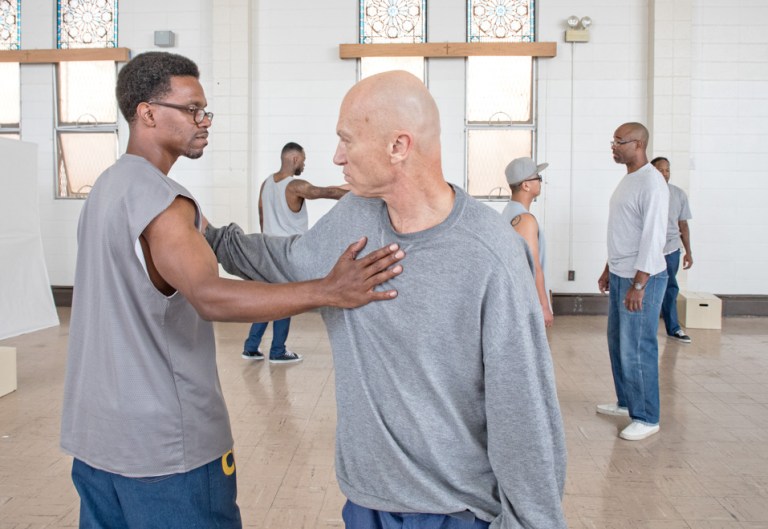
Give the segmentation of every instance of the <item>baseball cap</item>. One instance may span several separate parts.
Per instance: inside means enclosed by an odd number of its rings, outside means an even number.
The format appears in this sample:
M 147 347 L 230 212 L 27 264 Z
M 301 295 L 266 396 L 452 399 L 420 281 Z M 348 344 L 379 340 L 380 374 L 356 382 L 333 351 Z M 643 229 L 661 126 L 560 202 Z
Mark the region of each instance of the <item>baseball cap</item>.
M 544 163 L 537 165 L 535 161 L 527 156 L 515 159 L 506 166 L 505 173 L 508 184 L 513 185 L 518 184 L 536 175 L 548 167 L 548 163 Z

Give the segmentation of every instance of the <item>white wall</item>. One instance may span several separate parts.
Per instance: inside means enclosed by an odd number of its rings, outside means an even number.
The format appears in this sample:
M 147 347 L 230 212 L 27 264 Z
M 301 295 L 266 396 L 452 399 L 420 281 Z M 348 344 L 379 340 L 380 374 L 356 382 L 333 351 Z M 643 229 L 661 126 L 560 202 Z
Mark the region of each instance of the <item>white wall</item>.
M 726 8 L 713 0 L 628 0 L 624 2 L 584 1 L 576 7 L 567 0 L 538 1 L 539 40 L 558 42 L 557 57 L 539 60 L 539 114 L 538 160 L 548 162 L 545 192 L 534 208 L 547 233 L 550 287 L 556 292 L 596 292 L 596 280 L 605 262 L 605 237 L 608 200 L 625 169 L 613 163 L 608 143 L 620 123 L 637 120 L 651 125 L 654 145 L 648 155 L 670 155 L 672 179 L 689 192 L 694 218 L 691 225 L 695 265 L 680 278 L 690 289 L 725 294 L 768 294 L 768 284 L 759 272 L 768 265 L 767 217 L 758 209 L 768 198 L 765 174 L 768 157 L 768 37 L 761 26 L 768 9 L 761 0 L 735 0 Z M 262 180 L 278 168 L 281 146 L 295 140 L 307 149 L 306 177 L 319 185 L 341 183 L 340 169 L 332 164 L 337 113 L 342 97 L 356 79 L 356 62 L 338 60 L 338 44 L 357 42 L 357 3 L 346 0 L 275 2 L 239 0 L 174 0 L 164 3 L 138 0 L 120 3 L 120 44 L 136 53 L 152 49 L 153 30 L 174 30 L 178 40 L 174 50 L 198 61 L 211 110 L 216 114 L 206 155 L 198 161 L 180 160 L 172 174 L 193 192 L 214 224 L 235 221 L 252 231 L 258 229 L 255 201 Z M 428 82 L 442 112 L 445 178 L 463 184 L 464 60 L 444 59 L 429 62 Z M 22 68 L 22 137 L 39 144 L 39 187 L 44 197 L 52 197 L 53 180 L 51 68 L 30 64 Z M 72 284 L 75 249 L 74 235 L 81 202 L 41 198 L 42 235 L 52 284 Z M 431 41 L 459 41 L 464 39 L 465 11 L 462 0 L 447 0 L 431 6 L 428 33 Z M 36 7 L 24 2 L 24 48 L 52 47 L 56 7 Z M 571 14 L 592 16 L 591 43 L 570 45 L 563 42 L 564 20 Z M 334 205 L 331 200 L 310 203 L 311 222 Z M 576 281 L 566 281 L 568 269 L 576 270 Z
M 710 0 L 700 0 L 694 13 L 692 67 L 692 149 L 690 197 L 694 215 L 693 228 L 695 264 L 690 273 L 689 286 L 697 291 L 768 294 L 766 274 L 768 267 L 768 216 L 765 211 L 768 200 L 768 34 L 765 23 L 768 12 L 768 3 L 757 0 L 736 0 L 728 5 L 729 16 L 723 16 L 723 4 Z

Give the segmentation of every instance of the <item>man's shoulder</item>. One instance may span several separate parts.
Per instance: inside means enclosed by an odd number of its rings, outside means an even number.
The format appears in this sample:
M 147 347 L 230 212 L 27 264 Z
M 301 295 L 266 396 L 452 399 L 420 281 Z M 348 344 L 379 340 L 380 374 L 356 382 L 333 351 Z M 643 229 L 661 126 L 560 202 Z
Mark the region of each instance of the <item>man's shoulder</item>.
M 685 191 L 681 188 L 673 184 L 669 184 L 669 187 L 670 195 L 674 195 L 687 198 L 687 195 Z
M 465 229 L 472 233 L 473 239 L 478 241 L 487 246 L 491 253 L 503 254 L 509 251 L 518 251 L 517 247 L 521 239 L 515 230 L 506 222 L 501 214 L 487 205 L 471 197 L 467 202 L 462 225 Z

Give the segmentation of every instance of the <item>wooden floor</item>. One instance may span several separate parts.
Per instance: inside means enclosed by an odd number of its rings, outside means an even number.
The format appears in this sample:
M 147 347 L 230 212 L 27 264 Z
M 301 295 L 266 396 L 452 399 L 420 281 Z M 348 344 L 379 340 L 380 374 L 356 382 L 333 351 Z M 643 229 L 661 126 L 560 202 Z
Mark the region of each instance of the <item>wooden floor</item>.
M 768 320 L 757 318 L 727 318 L 722 331 L 689 329 L 693 344 L 680 344 L 660 335 L 660 361 L 662 404 L 661 433 L 641 442 L 629 442 L 616 438 L 626 419 L 595 415 L 594 404 L 614 400 L 605 339 L 605 317 L 558 317 L 550 335 L 567 438 L 569 458 L 564 506 L 570 529 L 768 529 Z M 340 511 L 343 499 L 334 480 L 333 457 L 335 412 L 332 361 L 328 342 L 319 314 L 313 313 L 294 318 L 288 347 L 305 355 L 305 362 L 285 367 L 240 359 L 241 345 L 249 327 L 245 324 L 216 324 L 220 374 L 234 429 L 239 485 L 239 500 L 245 526 L 266 529 L 343 528 Z M 79 501 L 69 478 L 71 460 L 58 450 L 58 434 L 69 312 L 60 308 L 61 326 L 0 342 L 18 349 L 18 391 L 0 398 L 0 529 L 33 529 L 77 527 Z

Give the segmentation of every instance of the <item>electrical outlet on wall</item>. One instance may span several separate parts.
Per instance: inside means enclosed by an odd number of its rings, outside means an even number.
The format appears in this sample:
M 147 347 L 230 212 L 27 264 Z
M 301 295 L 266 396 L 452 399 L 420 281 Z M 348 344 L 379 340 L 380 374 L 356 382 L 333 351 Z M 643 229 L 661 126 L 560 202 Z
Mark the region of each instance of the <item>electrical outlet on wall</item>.
M 575 270 L 569 270 L 568 273 L 568 281 L 575 281 Z

